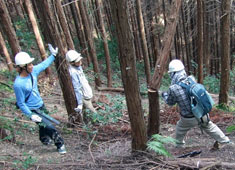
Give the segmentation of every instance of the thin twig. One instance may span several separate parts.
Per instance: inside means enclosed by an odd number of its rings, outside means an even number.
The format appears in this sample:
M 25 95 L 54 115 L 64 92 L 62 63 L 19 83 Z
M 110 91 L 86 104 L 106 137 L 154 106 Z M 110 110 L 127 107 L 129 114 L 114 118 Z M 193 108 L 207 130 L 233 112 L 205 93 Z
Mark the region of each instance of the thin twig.
M 95 164 L 95 160 L 91 151 L 91 145 L 93 142 L 96 136 L 96 134 L 95 134 L 92 139 L 89 145 L 89 151 L 93 161 Z

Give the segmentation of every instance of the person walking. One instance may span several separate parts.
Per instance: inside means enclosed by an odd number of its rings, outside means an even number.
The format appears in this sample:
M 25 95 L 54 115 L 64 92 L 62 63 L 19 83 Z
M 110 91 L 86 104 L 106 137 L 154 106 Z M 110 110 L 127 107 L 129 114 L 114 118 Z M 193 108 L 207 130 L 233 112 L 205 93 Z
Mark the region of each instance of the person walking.
M 41 142 L 45 145 L 49 145 L 54 141 L 55 146 L 56 146 L 59 153 L 62 154 L 66 153 L 65 145 L 63 139 L 55 128 L 51 121 L 50 121 L 44 117 L 39 115 L 38 112 L 47 113 L 44 103 L 40 95 L 37 82 L 39 74 L 52 64 L 58 52 L 58 48 L 54 49 L 51 44 L 48 44 L 51 55 L 45 60 L 39 64 L 34 66 L 32 63 L 34 60 L 34 58 L 31 58 L 29 54 L 25 52 L 20 52 L 16 54 L 15 59 L 16 68 L 19 74 L 16 78 L 13 85 L 17 103 L 16 101 L 17 106 L 21 109 L 22 113 L 39 126 L 39 138 Z
M 68 61 L 69 65 L 69 71 L 72 81 L 76 97 L 77 102 L 77 106 L 75 109 L 75 111 L 83 117 L 83 113 L 84 114 L 84 121 L 87 121 L 87 114 L 84 112 L 83 112 L 84 108 L 88 109 L 92 112 L 90 113 L 97 113 L 95 109 L 92 104 L 92 100 L 93 94 L 91 86 L 89 84 L 87 79 L 86 78 L 82 68 L 82 58 L 81 54 L 74 50 L 69 50 L 66 54 L 66 60 Z
M 183 64 L 180 60 L 176 59 L 173 59 L 169 64 L 169 69 L 168 73 L 170 74 L 171 82 L 171 84 L 167 92 L 162 92 L 162 96 L 163 100 L 169 105 L 172 106 L 176 104 L 178 104 L 178 105 L 180 109 L 180 119 L 177 123 L 176 128 L 176 132 L 177 147 L 182 147 L 185 143 L 184 138 L 187 132 L 192 128 L 200 124 L 200 128 L 203 130 L 214 139 L 219 143 L 222 144 L 230 143 L 230 139 L 220 130 L 220 128 L 209 119 L 209 113 L 202 118 L 203 122 L 199 122 L 199 121 L 193 114 L 190 105 L 190 100 L 188 96 L 187 95 L 186 89 L 183 89 L 180 85 L 176 84 L 180 82 L 185 82 L 187 78 L 188 77 L 185 71 L 185 68 Z M 189 76 L 191 78 L 195 80 L 194 76 Z

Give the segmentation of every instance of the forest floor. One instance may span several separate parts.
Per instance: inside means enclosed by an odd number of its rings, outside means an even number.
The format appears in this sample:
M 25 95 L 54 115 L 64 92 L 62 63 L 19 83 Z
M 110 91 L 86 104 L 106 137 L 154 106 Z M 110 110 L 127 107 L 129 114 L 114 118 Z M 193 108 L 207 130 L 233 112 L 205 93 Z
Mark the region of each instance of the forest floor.
M 151 151 L 139 152 L 131 152 L 131 130 L 127 111 L 123 112 L 123 115 L 118 122 L 105 125 L 96 124 L 91 126 L 91 129 L 85 129 L 81 125 L 77 125 L 73 128 L 67 127 L 67 113 L 64 104 L 62 93 L 56 80 L 54 85 L 48 85 L 44 79 L 38 83 L 46 91 L 41 91 L 46 107 L 51 111 L 58 110 L 51 115 L 61 121 L 61 124 L 57 127 L 65 141 L 67 154 L 61 155 L 57 152 L 55 145 L 46 146 L 42 145 L 38 138 L 38 130 L 34 123 L 24 118 L 19 110 L 13 109 L 12 104 L 3 106 L 1 101 L 0 116 L 3 116 L 10 120 L 17 117 L 19 121 L 13 126 L 14 131 L 15 141 L 0 141 L 0 170 L 17 169 L 50 169 L 54 170 L 58 169 L 106 169 L 114 170 L 123 169 L 129 170 L 136 169 L 197 169 L 198 167 L 206 169 L 235 169 L 235 146 L 228 145 L 224 146 L 219 149 L 212 149 L 213 145 L 215 141 L 205 133 L 202 134 L 198 127 L 191 129 L 186 137 L 186 144 L 185 148 L 176 148 L 172 145 L 166 145 L 166 149 L 172 154 L 172 157 L 166 157 L 158 155 Z M 179 118 L 179 114 L 176 107 L 169 107 L 162 105 L 161 112 L 161 135 L 174 137 L 175 127 L 176 123 Z M 211 115 L 211 120 L 219 126 L 223 132 L 230 125 L 234 125 L 235 114 L 215 109 L 213 109 Z M 118 93 L 110 92 L 101 92 L 95 91 L 94 103 L 95 107 L 97 102 L 107 102 L 106 93 L 114 96 Z M 201 154 L 194 157 L 178 158 L 176 157 L 193 151 L 201 151 Z M 0 98 L 4 99 L 15 94 L 6 92 L 0 92 Z M 226 135 L 235 143 L 235 132 Z M 2 82 L 4 77 L 0 77 Z M 101 108 L 98 107 L 98 113 Z M 143 102 L 147 102 L 146 98 Z

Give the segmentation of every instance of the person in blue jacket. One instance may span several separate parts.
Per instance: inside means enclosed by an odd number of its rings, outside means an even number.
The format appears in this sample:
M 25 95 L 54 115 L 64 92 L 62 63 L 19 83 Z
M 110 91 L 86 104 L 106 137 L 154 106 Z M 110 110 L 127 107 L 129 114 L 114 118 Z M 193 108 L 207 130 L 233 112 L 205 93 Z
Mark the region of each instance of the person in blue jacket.
M 48 44 L 51 55 L 45 60 L 39 64 L 34 66 L 32 63 L 34 59 L 30 57 L 28 53 L 24 52 L 20 52 L 16 54 L 15 59 L 15 63 L 17 67 L 18 74 L 16 78 L 13 85 L 17 103 L 16 102 L 17 106 L 21 109 L 22 113 L 39 126 L 39 138 L 41 142 L 45 145 L 51 144 L 53 139 L 55 145 L 57 148 L 58 152 L 62 154 L 66 153 L 66 151 L 63 139 L 55 128 L 53 124 L 47 119 L 37 114 L 38 110 L 40 112 L 47 113 L 45 106 L 39 92 L 38 87 L 37 81 L 39 74 L 52 64 L 58 52 L 58 48 L 54 49 L 51 44 Z

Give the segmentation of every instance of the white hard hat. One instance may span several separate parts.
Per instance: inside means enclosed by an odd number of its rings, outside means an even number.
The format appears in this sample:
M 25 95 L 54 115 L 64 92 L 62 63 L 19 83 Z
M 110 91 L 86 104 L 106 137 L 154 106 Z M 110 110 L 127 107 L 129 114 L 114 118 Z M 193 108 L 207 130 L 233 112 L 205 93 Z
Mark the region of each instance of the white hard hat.
M 21 67 L 25 66 L 27 64 L 31 63 L 34 59 L 35 58 L 31 58 L 28 53 L 24 52 L 20 52 L 16 54 L 15 59 L 15 64 L 20 66 Z
M 184 70 L 184 66 L 182 62 L 180 60 L 176 59 L 172 60 L 169 64 L 169 68 L 168 73 L 182 71 L 180 70 Z
M 69 50 L 66 54 L 66 60 L 69 62 L 79 62 L 83 57 L 80 56 L 82 55 L 74 50 Z

